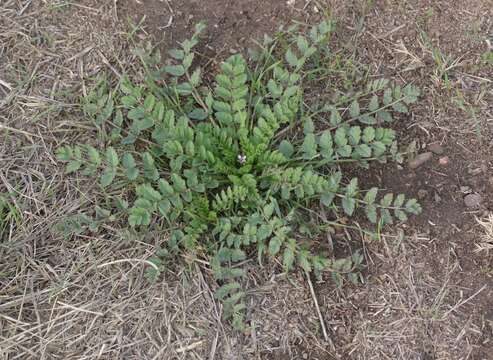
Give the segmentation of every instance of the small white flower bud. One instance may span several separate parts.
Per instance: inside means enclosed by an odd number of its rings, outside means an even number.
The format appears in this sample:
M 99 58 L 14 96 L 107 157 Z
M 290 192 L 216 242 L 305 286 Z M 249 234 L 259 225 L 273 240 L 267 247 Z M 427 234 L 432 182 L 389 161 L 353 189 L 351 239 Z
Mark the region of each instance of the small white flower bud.
M 237 158 L 239 163 L 243 165 L 246 161 L 246 156 L 241 154 L 239 154 Z

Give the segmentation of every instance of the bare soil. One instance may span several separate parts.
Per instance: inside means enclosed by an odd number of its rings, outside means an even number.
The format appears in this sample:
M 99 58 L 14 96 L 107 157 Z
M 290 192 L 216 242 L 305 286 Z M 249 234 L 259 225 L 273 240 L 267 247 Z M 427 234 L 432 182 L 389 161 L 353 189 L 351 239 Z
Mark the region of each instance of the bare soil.
M 125 16 L 130 16 L 134 23 L 138 23 L 145 17 L 144 28 L 160 43 L 163 50 L 176 46 L 178 42 L 190 36 L 196 23 L 204 20 L 208 26 L 207 34 L 202 45 L 219 58 L 223 57 L 231 52 L 245 51 L 248 47 L 253 45 L 253 41 L 260 39 L 266 34 L 272 34 L 280 26 L 287 23 L 295 16 L 300 18 L 307 17 L 307 13 L 288 6 L 283 1 L 264 1 L 252 0 L 238 1 L 230 0 L 190 1 L 170 2 L 151 0 L 144 0 L 139 2 L 131 1 L 121 4 L 120 11 Z
M 0 246 L 0 359 L 401 359 L 406 360 L 493 359 L 493 249 L 485 250 L 485 229 L 476 222 L 493 213 L 493 65 L 480 59 L 493 45 L 493 4 L 492 0 L 425 1 L 351 1 L 175 0 L 80 1 L 73 5 L 55 1 L 3 1 L 0 6 L 0 191 L 16 193 L 15 201 L 21 211 L 22 222 Z M 152 234 L 146 239 L 126 239 L 109 229 L 107 234 L 64 239 L 51 228 L 56 221 L 89 205 L 84 192 L 91 186 L 82 180 L 70 181 L 57 166 L 53 155 L 57 145 L 77 139 L 90 141 L 95 134 L 76 104 L 98 74 L 132 72 L 137 61 L 128 43 L 126 18 L 139 25 L 137 38 L 159 44 L 162 53 L 191 34 L 195 22 L 206 20 L 209 28 L 201 49 L 213 65 L 235 52 L 242 52 L 257 39 L 294 20 L 309 23 L 318 21 L 326 14 L 337 20 L 338 32 L 331 46 L 356 51 L 359 61 L 369 65 L 373 74 L 418 84 L 424 95 L 410 117 L 395 125 L 403 145 L 416 141 L 416 154 L 426 151 L 431 143 L 440 143 L 445 151 L 416 169 L 394 164 L 360 174 L 360 182 L 420 197 L 424 213 L 408 223 L 386 228 L 379 241 L 358 237 L 350 243 L 336 239 L 338 247 L 363 248 L 367 264 L 364 284 L 337 289 L 329 278 L 312 284 L 330 340 L 325 340 L 305 275 L 279 276 L 273 268 L 252 268 L 247 282 L 252 333 L 236 334 L 220 320 L 220 308 L 211 295 L 211 275 L 198 265 L 181 272 L 170 271 L 160 283 L 150 287 L 143 278 L 142 262 L 166 239 L 164 234 Z M 482 200 L 478 207 L 468 209 L 463 199 L 470 193 L 480 194 Z

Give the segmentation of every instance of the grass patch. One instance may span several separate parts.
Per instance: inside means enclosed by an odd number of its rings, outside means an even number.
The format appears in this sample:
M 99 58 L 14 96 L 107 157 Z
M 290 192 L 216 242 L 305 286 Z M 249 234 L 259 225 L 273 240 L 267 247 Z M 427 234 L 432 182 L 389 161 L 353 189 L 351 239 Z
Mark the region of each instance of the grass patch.
M 21 212 L 17 207 L 13 200 L 13 197 L 7 194 L 0 194 L 0 241 L 7 241 L 10 237 L 13 231 L 15 231 L 16 227 L 20 225 L 22 220 L 22 216 Z

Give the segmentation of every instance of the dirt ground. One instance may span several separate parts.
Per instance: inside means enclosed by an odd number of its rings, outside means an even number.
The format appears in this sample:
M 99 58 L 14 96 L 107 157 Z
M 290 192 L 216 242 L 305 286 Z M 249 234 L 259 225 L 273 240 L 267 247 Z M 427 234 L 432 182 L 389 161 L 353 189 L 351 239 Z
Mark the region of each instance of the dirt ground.
M 251 0 L 85 0 L 74 2 L 55 0 L 0 0 L 0 193 L 15 205 L 14 215 L 0 244 L 0 359 L 314 359 L 493 360 L 493 190 L 493 56 L 487 57 L 493 50 L 493 1 L 485 0 L 429 1 L 425 0 L 279 1 Z M 356 52 L 359 61 L 370 66 L 372 73 L 419 85 L 424 95 L 410 117 L 396 126 L 402 144 L 416 143 L 417 152 L 435 151 L 431 159 L 416 169 L 393 164 L 361 175 L 360 182 L 420 197 L 424 213 L 410 222 L 386 228 L 379 242 L 362 237 L 339 245 L 363 247 L 367 266 L 364 284 L 337 289 L 329 278 L 313 283 L 313 295 L 303 274 L 279 275 L 276 269 L 252 267 L 247 281 L 251 333 L 239 335 L 220 320 L 220 306 L 211 295 L 212 276 L 197 264 L 179 272 L 171 269 L 158 284 L 148 285 L 143 276 L 143 263 L 166 238 L 166 234 L 151 234 L 145 239 L 129 237 L 110 228 L 97 235 L 61 236 L 53 226 L 65 217 L 94 205 L 85 194 L 91 187 L 90 181 L 66 177 L 54 158 L 55 149 L 63 143 L 91 141 L 96 133 L 78 105 L 98 74 L 138 73 L 135 42 L 151 40 L 163 51 L 190 35 L 195 22 L 206 19 L 209 28 L 201 49 L 212 69 L 229 54 L 244 51 L 256 39 L 294 20 L 313 24 L 328 15 L 336 20 L 338 30 L 331 46 Z M 321 320 L 328 327 L 326 339 L 321 328 Z M 317 315 L 314 296 L 318 302 L 322 319 Z

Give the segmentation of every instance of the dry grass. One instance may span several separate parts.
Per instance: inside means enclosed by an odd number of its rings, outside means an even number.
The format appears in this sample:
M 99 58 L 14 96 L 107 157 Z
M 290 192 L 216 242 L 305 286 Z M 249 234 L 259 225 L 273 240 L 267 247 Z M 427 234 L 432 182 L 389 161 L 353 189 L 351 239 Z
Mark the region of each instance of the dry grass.
M 319 320 L 314 314 L 304 314 L 303 318 L 288 315 L 300 304 L 310 304 L 311 297 L 304 287 L 295 288 L 266 271 L 261 274 L 254 274 L 245 286 L 253 288 L 249 298 L 253 309 L 249 316 L 254 326 L 250 338 L 239 337 L 223 326 L 220 317 L 220 309 L 211 295 L 209 274 L 195 263 L 180 273 L 167 272 L 162 281 L 152 287 L 144 278 L 145 261 L 166 236 L 154 234 L 145 239 L 126 237 L 110 227 L 90 235 L 63 237 L 53 226 L 71 215 L 89 209 L 94 199 L 86 194 L 94 190 L 84 179 L 66 179 L 53 154 L 60 143 L 92 140 L 93 128 L 82 116 L 78 103 L 99 74 L 130 72 L 137 61 L 129 49 L 123 27 L 115 16 L 114 1 L 85 1 L 74 4 L 59 2 L 6 1 L 0 5 L 0 52 L 5 60 L 0 65 L 0 133 L 4 141 L 0 141 L 0 190 L 17 216 L 8 217 L 0 248 L 0 359 L 212 359 L 253 358 L 280 348 L 288 350 L 293 343 L 306 344 L 303 333 Z
M 136 242 L 133 249 L 120 250 L 121 243 L 99 239 L 74 247 L 61 243 L 28 257 L 24 254 L 22 259 L 25 264 L 18 267 L 7 289 L 15 293 L 22 289 L 22 293 L 11 295 L 1 304 L 2 324 L 2 335 L 1 349 L 5 358 L 88 359 L 154 359 L 207 358 L 207 354 L 214 353 L 220 358 L 233 358 L 237 357 L 238 345 L 223 327 L 219 317 L 219 309 L 200 270 L 196 268 L 188 273 L 174 274 L 168 273 L 158 285 L 150 286 L 143 277 L 142 261 L 147 255 L 141 251 L 146 244 Z M 36 264 L 35 260 L 47 256 L 55 256 L 59 252 L 65 260 L 59 258 L 58 265 Z M 266 344 L 260 336 L 261 348 Z
M 253 274 L 250 282 L 252 311 L 249 315 L 254 326 L 250 337 L 238 338 L 220 321 L 220 309 L 211 295 L 209 274 L 195 263 L 180 273 L 167 272 L 161 282 L 152 287 L 144 278 L 145 261 L 166 238 L 155 234 L 146 239 L 125 237 L 113 229 L 107 228 L 100 233 L 64 238 L 53 227 L 69 215 L 85 211 L 94 199 L 86 195 L 92 188 L 86 181 L 66 179 L 54 157 L 54 150 L 63 142 L 88 141 L 93 137 L 91 124 L 84 119 L 77 103 L 99 74 L 129 72 L 136 61 L 125 40 L 126 36 L 115 16 L 114 1 L 84 1 L 74 5 L 57 2 L 7 1 L 0 4 L 0 52 L 5 60 L 0 65 L 1 153 L 0 190 L 16 216 L 8 217 L 0 249 L 0 359 L 116 359 L 253 358 L 280 348 L 289 349 L 292 343 L 306 344 L 305 329 L 318 321 L 316 315 L 288 316 L 299 304 L 310 304 L 311 298 L 304 287 L 295 288 L 266 271 L 262 274 Z
M 363 303 L 365 307 L 348 319 L 349 332 L 354 335 L 348 341 L 347 347 L 353 359 L 434 359 L 438 360 L 455 359 L 471 359 L 481 336 L 489 336 L 488 330 L 482 327 L 474 310 L 475 299 L 486 290 L 486 285 L 477 288 L 458 284 L 454 279 L 461 271 L 458 259 L 451 250 L 440 256 L 436 264 L 426 263 L 424 253 L 429 250 L 423 246 L 431 241 L 429 237 L 415 235 L 411 238 L 399 241 L 387 236 L 385 249 L 376 253 L 377 261 L 382 270 L 370 277 L 366 286 L 356 290 L 351 297 L 356 300 L 358 308 Z
M 479 252 L 485 251 L 488 256 L 490 250 L 493 250 L 493 213 L 491 213 L 483 219 L 477 219 L 478 224 L 482 227 L 484 232 L 480 243 L 476 244 L 477 248 L 476 251 Z
M 91 207 L 94 198 L 87 195 L 92 185 L 81 179 L 67 179 L 54 158 L 54 150 L 63 142 L 90 141 L 95 136 L 91 126 L 81 114 L 78 102 L 99 74 L 133 72 L 136 61 L 129 48 L 122 23 L 116 16 L 114 0 L 86 0 L 71 4 L 58 1 L 7 0 L 0 3 L 0 192 L 9 204 L 9 217 L 0 240 L 0 359 L 257 359 L 274 357 L 281 359 L 468 359 L 479 340 L 491 336 L 471 309 L 477 297 L 485 290 L 481 287 L 458 286 L 453 278 L 460 269 L 454 256 L 448 253 L 438 269 L 422 261 L 431 239 L 422 236 L 399 242 L 388 236 L 383 244 L 366 244 L 375 270 L 363 287 L 334 290 L 330 281 L 313 284 L 330 341 L 325 341 L 309 287 L 301 273 L 289 279 L 276 275 L 274 268 L 251 269 L 244 286 L 249 289 L 248 319 L 253 327 L 245 336 L 235 333 L 220 320 L 221 307 L 211 296 L 213 282 L 207 268 L 197 262 L 177 272 L 171 268 L 157 285 L 149 285 L 144 278 L 145 261 L 166 238 L 164 234 L 151 234 L 145 238 L 130 237 L 111 228 L 92 234 L 65 238 L 54 230 L 54 225 L 68 216 Z M 491 218 L 480 223 L 490 232 Z

